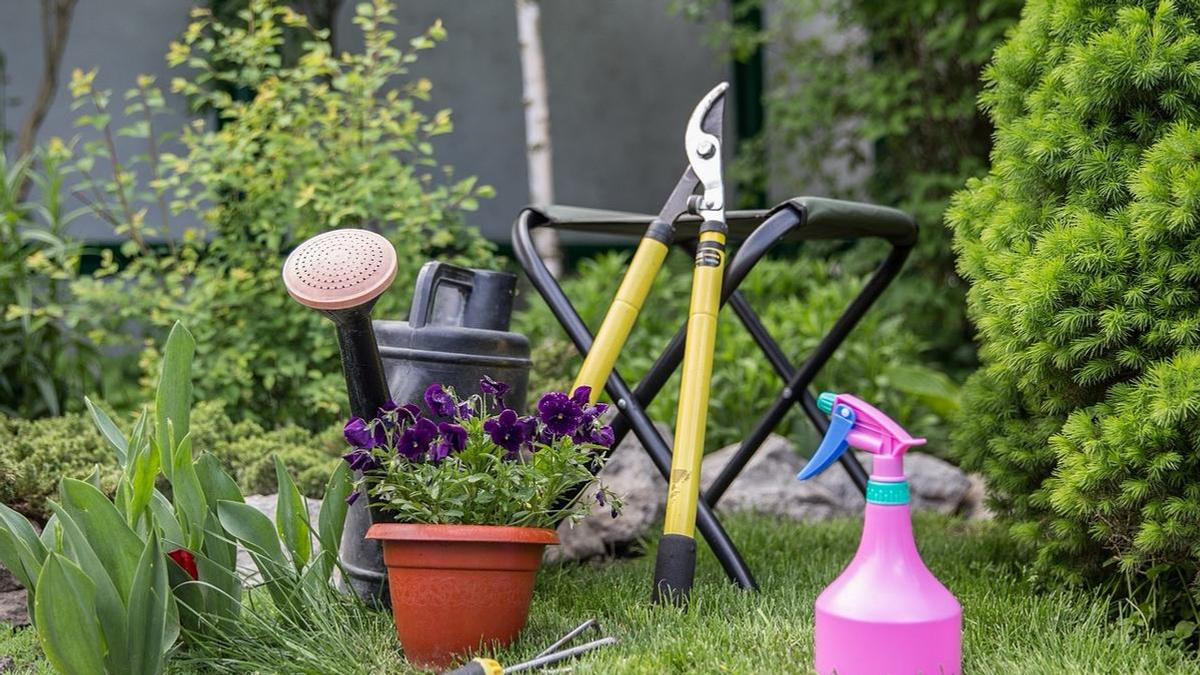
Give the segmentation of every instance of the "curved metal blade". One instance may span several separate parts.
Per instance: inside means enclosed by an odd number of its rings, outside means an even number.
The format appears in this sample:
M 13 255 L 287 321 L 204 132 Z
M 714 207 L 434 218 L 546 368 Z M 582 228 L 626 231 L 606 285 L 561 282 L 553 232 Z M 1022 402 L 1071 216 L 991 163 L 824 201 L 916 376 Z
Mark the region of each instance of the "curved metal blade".
M 689 163 L 703 187 L 703 197 L 699 213 L 707 220 L 717 220 L 724 223 L 724 197 L 722 167 L 722 136 L 724 104 L 728 83 L 722 82 L 707 93 L 692 112 L 685 133 L 685 148 Z

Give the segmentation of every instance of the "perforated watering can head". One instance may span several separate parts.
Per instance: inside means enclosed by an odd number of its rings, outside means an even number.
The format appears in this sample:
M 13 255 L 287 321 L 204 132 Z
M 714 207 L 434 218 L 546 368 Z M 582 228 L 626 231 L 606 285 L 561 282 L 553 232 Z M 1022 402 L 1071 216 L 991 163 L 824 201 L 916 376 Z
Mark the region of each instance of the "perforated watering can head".
M 305 241 L 288 256 L 283 268 L 283 280 L 289 294 L 300 304 L 322 311 L 331 313 L 368 306 L 391 285 L 397 271 L 397 261 L 395 249 L 387 239 L 376 233 L 359 229 L 341 229 L 327 232 Z

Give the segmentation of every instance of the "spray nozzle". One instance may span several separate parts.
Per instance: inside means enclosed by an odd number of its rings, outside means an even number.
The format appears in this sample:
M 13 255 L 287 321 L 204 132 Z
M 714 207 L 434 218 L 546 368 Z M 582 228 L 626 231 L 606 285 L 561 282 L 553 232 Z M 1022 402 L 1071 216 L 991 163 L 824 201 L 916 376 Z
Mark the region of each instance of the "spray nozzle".
M 910 447 L 924 444 L 926 439 L 914 438 L 898 424 L 876 408 L 852 395 L 823 392 L 817 400 L 818 408 L 830 416 L 830 425 L 817 451 L 798 475 L 799 480 L 805 480 L 819 474 L 835 462 L 850 446 L 876 455 L 871 477 L 884 480 L 902 480 L 904 476 L 902 462 L 903 453 Z

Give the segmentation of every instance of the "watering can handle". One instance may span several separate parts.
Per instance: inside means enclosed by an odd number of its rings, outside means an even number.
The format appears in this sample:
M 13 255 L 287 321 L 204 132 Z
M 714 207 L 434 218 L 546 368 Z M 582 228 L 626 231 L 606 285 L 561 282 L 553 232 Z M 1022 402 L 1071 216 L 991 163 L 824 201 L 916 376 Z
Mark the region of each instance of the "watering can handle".
M 475 273 L 469 269 L 441 262 L 433 261 L 424 264 L 420 270 L 415 284 L 413 300 L 409 314 L 409 323 L 412 328 L 421 328 L 428 324 L 453 325 L 463 325 L 467 302 L 474 288 Z M 442 306 L 443 311 L 440 315 L 434 312 L 438 308 L 439 288 L 444 285 L 456 287 L 458 291 L 458 300 L 455 307 Z

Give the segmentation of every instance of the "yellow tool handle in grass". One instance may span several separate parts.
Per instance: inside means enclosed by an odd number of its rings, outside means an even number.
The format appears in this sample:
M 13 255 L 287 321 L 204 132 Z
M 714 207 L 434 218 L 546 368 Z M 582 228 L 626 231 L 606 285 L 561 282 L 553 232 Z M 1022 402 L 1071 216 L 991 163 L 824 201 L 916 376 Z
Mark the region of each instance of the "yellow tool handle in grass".
M 656 564 L 654 596 L 656 601 L 666 600 L 679 604 L 685 603 L 693 581 L 696 555 L 695 524 L 699 496 L 701 461 L 703 453 L 718 316 L 725 260 L 725 228 L 723 223 L 705 223 L 697 249 L 686 338 L 663 536 L 660 542 Z
M 661 241 L 650 237 L 644 237 L 638 247 L 597 334 L 572 387 L 572 392 L 582 386 L 591 387 L 590 403 L 595 404 L 602 393 L 606 382 L 614 367 L 617 357 L 627 341 L 654 280 L 661 269 L 669 248 Z

